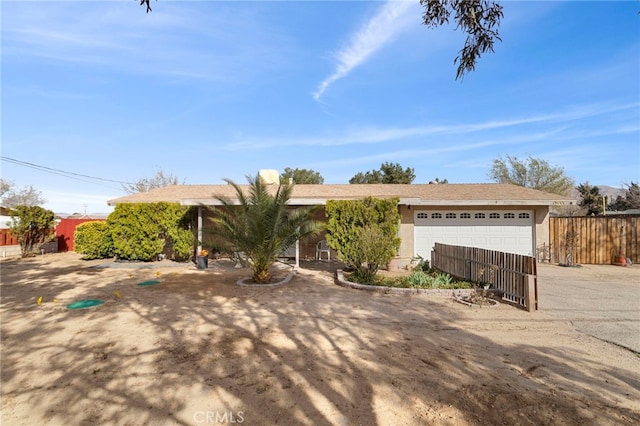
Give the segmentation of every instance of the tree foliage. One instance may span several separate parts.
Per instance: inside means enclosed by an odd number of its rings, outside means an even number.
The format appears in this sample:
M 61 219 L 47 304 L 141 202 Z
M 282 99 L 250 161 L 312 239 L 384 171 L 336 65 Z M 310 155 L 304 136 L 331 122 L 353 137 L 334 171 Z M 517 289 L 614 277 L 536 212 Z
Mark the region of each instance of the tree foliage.
M 429 182 L 431 184 L 449 184 L 448 179 L 442 179 L 442 180 L 437 177 L 434 180 Z
M 474 70 L 477 62 L 481 55 L 487 52 L 493 52 L 495 41 L 502 41 L 497 30 L 503 17 L 503 8 L 497 1 L 489 0 L 420 0 L 420 4 L 424 7 L 423 22 L 427 27 L 439 27 L 449 22 L 449 18 L 453 13 L 457 28 L 462 30 L 468 35 L 464 45 L 453 63 L 458 65 L 455 79 L 461 79 L 467 73 Z
M 114 246 L 111 234 L 106 221 L 91 221 L 79 224 L 76 228 L 74 234 L 74 252 L 84 255 L 84 259 L 98 259 L 114 257 Z
M 401 239 L 397 236 L 400 218 L 397 207 L 399 199 L 377 199 L 368 197 L 362 200 L 329 200 L 326 205 L 327 227 L 327 244 L 337 251 L 339 257 L 348 267 L 356 269 L 360 277 L 365 280 L 372 278 L 382 265 L 386 265 L 397 253 Z
M 55 225 L 55 216 L 53 212 L 38 206 L 29 206 L 21 205 L 13 208 L 11 216 L 12 221 L 10 227 L 11 232 L 17 239 L 21 247 L 22 257 L 34 256 L 40 245 L 52 239 L 54 235 Z
M 41 191 L 36 190 L 32 185 L 21 188 L 17 187 L 13 182 L 2 179 L 0 179 L 0 200 L 3 206 L 11 209 L 18 206 L 38 206 L 43 204 L 47 201 L 43 197 Z
M 284 171 L 280 176 L 280 182 L 285 184 L 291 182 L 295 184 L 324 184 L 324 179 L 320 173 L 310 169 L 293 169 L 286 167 Z
M 501 157 L 494 160 L 488 176 L 493 180 L 500 183 L 507 183 L 561 195 L 567 195 L 574 185 L 573 179 L 567 177 L 562 167 L 558 166 L 551 166 L 547 161 L 530 156 L 525 160 L 519 160 L 518 158 L 507 155 L 506 159 Z
M 150 0 L 140 0 L 140 4 L 142 7 L 142 5 L 146 6 L 146 11 L 147 13 L 153 10 L 152 9 L 150 6 Z
M 111 235 L 114 247 L 114 255 L 120 259 L 144 261 L 154 261 L 160 253 L 166 253 L 178 260 L 187 259 L 192 253 L 194 241 L 193 232 L 189 229 L 190 223 L 189 208 L 176 203 L 158 202 L 160 203 L 118 204 L 107 220 L 108 231 Z
M 0 197 L 3 197 L 5 193 L 6 193 L 10 190 L 12 186 L 12 182 L 7 181 L 4 179 L 0 178 Z
M 617 196 L 616 198 L 609 206 L 610 209 L 616 211 L 623 211 L 631 209 L 640 209 L 640 185 L 637 183 L 631 182 L 627 187 L 624 194 L 621 196 Z
M 222 197 L 216 197 L 223 206 L 211 208 L 214 234 L 222 238 L 227 244 L 226 251 L 243 251 L 249 260 L 249 265 L 253 272 L 253 280 L 257 283 L 269 283 L 271 276 L 270 269 L 281 253 L 294 244 L 299 239 L 319 231 L 321 224 L 311 218 L 317 207 L 308 207 L 292 209 L 288 208 L 293 186 L 289 184 L 267 185 L 258 175 L 254 177 L 247 176 L 249 187 L 246 194 L 240 186 L 227 178 L 226 182 L 235 188 L 237 201 Z
M 398 163 L 393 164 L 389 162 L 385 162 L 381 166 L 379 170 L 373 170 L 365 172 L 366 173 L 359 172 L 349 180 L 350 184 L 411 184 L 415 178 L 414 169 L 408 167 L 405 169 Z
M 586 215 L 599 215 L 603 213 L 603 197 L 600 193 L 599 187 L 590 185 L 587 181 L 576 187 L 576 189 L 580 196 L 579 206 L 586 210 Z
M 180 182 L 179 178 L 170 173 L 166 175 L 162 170 L 158 170 L 154 176 L 150 178 L 143 178 L 134 183 L 121 185 L 127 193 L 131 194 L 143 192 L 148 192 L 153 189 L 173 185 L 184 184 L 184 180 Z

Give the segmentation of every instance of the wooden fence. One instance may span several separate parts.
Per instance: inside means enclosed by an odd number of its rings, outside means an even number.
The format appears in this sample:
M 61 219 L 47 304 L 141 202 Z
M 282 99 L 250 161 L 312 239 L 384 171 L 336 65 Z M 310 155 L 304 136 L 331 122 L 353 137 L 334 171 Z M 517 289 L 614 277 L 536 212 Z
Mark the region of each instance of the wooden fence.
M 0 232 L 0 246 L 18 245 L 19 243 L 17 239 L 11 232 L 9 229 L 1 229 Z
M 74 250 L 74 234 L 77 227 L 79 225 L 86 222 L 101 221 L 105 221 L 105 219 L 79 218 L 64 218 L 66 219 L 61 219 L 57 226 L 55 231 L 58 243 L 57 250 L 61 252 L 72 251 Z
M 464 279 L 469 281 L 489 284 L 501 293 L 503 299 L 529 311 L 538 310 L 537 273 L 536 261 L 534 257 L 496 251 L 472 247 L 456 246 L 435 243 L 431 261 L 432 266 L 455 277 Z
M 640 263 L 639 239 L 640 235 L 640 216 L 598 216 L 596 217 L 551 217 L 549 221 L 550 238 L 549 259 L 551 263 L 600 264 L 611 264 L 615 255 L 623 254 L 634 263 Z

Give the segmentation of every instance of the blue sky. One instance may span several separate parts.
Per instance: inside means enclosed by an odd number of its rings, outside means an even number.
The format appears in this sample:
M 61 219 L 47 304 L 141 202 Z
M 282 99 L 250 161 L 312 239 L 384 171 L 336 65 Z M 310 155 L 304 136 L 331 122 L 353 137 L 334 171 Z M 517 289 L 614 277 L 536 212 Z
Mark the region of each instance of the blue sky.
M 358 172 L 378 169 L 384 161 L 415 168 L 417 184 L 439 177 L 453 183 L 487 182 L 492 160 L 500 156 L 539 157 L 561 167 L 576 181 L 619 187 L 640 177 L 640 7 L 636 1 L 614 2 L 503 2 L 504 16 L 495 53 L 482 56 L 474 72 L 456 82 L 453 60 L 464 42 L 464 34 L 451 26 L 431 30 L 421 24 L 422 9 L 417 1 L 257 1 L 154 1 L 149 14 L 134 1 L 18 1 L 1 1 L 2 39 L 1 61 L 2 156 L 76 174 L 128 182 L 155 175 L 157 169 L 177 176 L 189 184 L 221 184 L 226 177 L 244 184 L 246 175 L 262 169 L 307 168 L 319 171 L 327 183 L 345 183 Z M 58 212 L 109 212 L 106 200 L 124 195 L 120 183 L 82 178 L 70 178 L 2 161 L 1 176 L 21 186 L 32 185 L 48 200 L 46 207 Z

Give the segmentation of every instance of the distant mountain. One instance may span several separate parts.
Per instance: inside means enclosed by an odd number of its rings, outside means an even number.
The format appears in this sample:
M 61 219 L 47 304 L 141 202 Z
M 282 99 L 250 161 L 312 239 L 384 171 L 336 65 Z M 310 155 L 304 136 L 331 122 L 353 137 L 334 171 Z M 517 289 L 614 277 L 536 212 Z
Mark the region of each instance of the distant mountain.
M 605 185 L 592 185 L 598 187 L 601 195 L 607 196 L 609 203 L 616 200 L 617 196 L 622 196 L 625 194 L 626 188 L 621 187 L 617 188 Z M 575 188 L 571 191 L 570 196 L 578 201 L 580 198 L 579 192 Z

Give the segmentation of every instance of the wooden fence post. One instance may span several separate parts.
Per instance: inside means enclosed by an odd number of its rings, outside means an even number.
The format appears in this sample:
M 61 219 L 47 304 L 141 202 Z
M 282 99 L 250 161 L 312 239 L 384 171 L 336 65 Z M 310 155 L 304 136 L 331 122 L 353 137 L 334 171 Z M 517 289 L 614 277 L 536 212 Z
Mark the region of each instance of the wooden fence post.
M 535 288 L 536 282 L 536 277 L 533 275 L 526 275 L 525 288 L 525 305 L 528 312 L 532 312 L 538 309 L 536 297 L 537 292 Z

